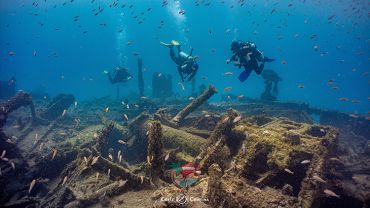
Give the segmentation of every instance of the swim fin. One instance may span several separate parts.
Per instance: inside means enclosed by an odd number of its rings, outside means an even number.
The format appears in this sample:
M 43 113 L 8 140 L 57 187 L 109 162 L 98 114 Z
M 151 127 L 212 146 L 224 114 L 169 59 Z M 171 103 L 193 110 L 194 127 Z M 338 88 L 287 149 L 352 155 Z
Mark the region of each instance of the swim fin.
M 250 75 L 251 74 L 251 70 L 244 70 L 238 77 L 238 79 L 242 82 L 246 81 Z
M 180 44 L 178 41 L 174 40 L 173 41 L 172 39 L 171 44 L 175 46 L 179 46 Z
M 265 57 L 264 56 L 263 62 L 271 62 L 276 60 L 271 58 Z
M 171 43 L 167 43 L 161 42 L 159 43 L 167 47 L 171 47 L 173 45 Z

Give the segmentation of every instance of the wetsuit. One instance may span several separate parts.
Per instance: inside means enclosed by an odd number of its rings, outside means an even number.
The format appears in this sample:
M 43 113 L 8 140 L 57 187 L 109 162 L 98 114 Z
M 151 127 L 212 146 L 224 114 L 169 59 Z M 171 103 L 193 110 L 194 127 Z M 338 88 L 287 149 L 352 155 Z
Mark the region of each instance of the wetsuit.
M 108 77 L 112 85 L 113 84 L 121 82 L 125 82 L 132 78 L 132 75 L 128 73 L 128 70 L 124 68 L 117 68 L 114 73 L 113 78 L 110 73 L 108 73 Z
M 236 48 L 236 50 L 232 52 L 234 53 L 230 59 L 230 61 L 238 61 L 238 65 L 240 69 L 242 65 L 246 71 L 250 71 L 254 70 L 257 74 L 261 74 L 262 70 L 263 72 L 265 58 L 262 53 L 262 52 L 259 51 L 254 43 L 248 42 L 246 43 L 243 42 L 239 43 L 239 48 Z M 259 66 L 258 62 L 262 62 Z
M 170 56 L 173 61 L 178 65 L 178 71 L 180 76 L 182 80 L 183 83 L 184 81 L 184 75 L 187 75 L 188 77 L 187 81 L 190 81 L 195 75 L 198 69 L 198 65 L 194 59 L 196 59 L 194 57 L 182 51 L 181 50 L 180 46 L 177 46 L 177 55 L 175 52 L 173 48 L 174 47 L 170 47 Z

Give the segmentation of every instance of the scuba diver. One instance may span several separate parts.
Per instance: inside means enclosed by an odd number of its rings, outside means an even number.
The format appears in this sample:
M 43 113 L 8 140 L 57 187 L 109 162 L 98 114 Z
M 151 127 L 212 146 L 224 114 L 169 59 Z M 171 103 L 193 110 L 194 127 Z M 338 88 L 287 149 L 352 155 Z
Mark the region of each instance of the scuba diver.
M 124 83 L 128 81 L 129 79 L 133 78 L 131 74 L 130 75 L 127 68 L 116 67 L 115 71 L 114 69 L 113 77 L 110 72 L 106 71 L 104 71 L 105 75 L 106 73 L 108 77 L 111 84 L 114 84 L 122 82 Z
M 182 82 L 184 82 L 184 77 L 188 81 L 192 80 L 193 76 L 194 77 L 198 70 L 199 66 L 197 62 L 195 61 L 200 57 L 196 56 L 192 56 L 193 49 L 192 48 L 190 54 L 188 54 L 182 51 L 180 45 L 177 41 L 173 40 L 169 44 L 162 42 L 160 42 L 161 44 L 170 48 L 170 56 L 172 60 L 176 63 L 178 67 L 178 71 L 181 78 Z M 177 48 L 177 54 L 175 54 L 174 47 L 175 45 Z
M 231 48 L 230 48 L 233 53 L 233 54 L 230 59 L 226 60 L 228 65 L 231 61 L 232 62 L 237 66 L 240 68 L 243 66 L 245 70 L 238 77 L 241 82 L 243 82 L 249 77 L 250 73 L 251 73 L 253 69 L 258 75 L 262 73 L 264 67 L 264 63 L 267 62 L 271 62 L 275 60 L 263 56 L 263 53 L 258 50 L 256 45 L 252 42 L 248 41 L 249 42 L 237 41 L 233 41 L 231 44 Z M 257 63 L 261 61 L 261 64 Z
M 282 79 L 275 71 L 271 70 L 264 70 L 261 75 L 264 80 L 265 87 L 265 91 L 261 94 L 261 100 L 268 101 L 275 101 L 278 94 L 278 82 L 281 82 L 282 80 Z

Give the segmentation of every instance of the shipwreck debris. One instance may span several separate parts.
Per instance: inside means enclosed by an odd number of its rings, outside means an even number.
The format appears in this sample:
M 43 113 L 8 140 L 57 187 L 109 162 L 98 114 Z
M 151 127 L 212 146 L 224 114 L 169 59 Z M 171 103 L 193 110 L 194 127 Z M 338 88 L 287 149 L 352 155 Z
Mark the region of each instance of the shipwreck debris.
M 199 96 L 195 99 L 175 116 L 176 117 L 173 117 L 171 121 L 177 123 L 181 123 L 181 121 L 193 111 L 205 102 L 217 92 L 216 88 L 212 85 L 209 85 L 208 89 L 206 90 Z
M 163 179 L 164 169 L 164 162 L 163 153 L 162 146 L 163 148 L 162 139 L 162 128 L 160 123 L 155 121 L 150 124 L 148 138 L 148 152 L 147 157 L 149 167 L 149 171 L 150 177 L 154 184 L 158 185 L 160 179 Z

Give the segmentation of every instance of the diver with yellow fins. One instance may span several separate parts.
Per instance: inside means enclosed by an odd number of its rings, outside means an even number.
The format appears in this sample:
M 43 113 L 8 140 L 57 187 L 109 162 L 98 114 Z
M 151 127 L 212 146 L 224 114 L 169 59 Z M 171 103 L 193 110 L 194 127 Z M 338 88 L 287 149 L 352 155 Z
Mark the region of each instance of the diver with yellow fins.
M 198 70 L 199 66 L 197 62 L 195 61 L 200 57 L 196 56 L 192 56 L 193 49 L 192 48 L 190 54 L 188 54 L 182 51 L 180 43 L 172 39 L 171 43 L 169 43 L 159 42 L 163 45 L 170 48 L 170 56 L 172 60 L 176 63 L 178 67 L 178 71 L 180 75 L 182 82 L 184 82 L 184 77 L 188 81 L 192 80 L 193 76 L 194 77 Z M 173 47 L 177 47 L 177 55 L 175 52 Z

